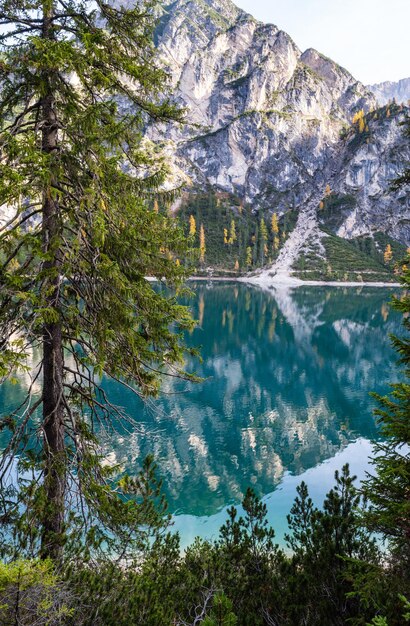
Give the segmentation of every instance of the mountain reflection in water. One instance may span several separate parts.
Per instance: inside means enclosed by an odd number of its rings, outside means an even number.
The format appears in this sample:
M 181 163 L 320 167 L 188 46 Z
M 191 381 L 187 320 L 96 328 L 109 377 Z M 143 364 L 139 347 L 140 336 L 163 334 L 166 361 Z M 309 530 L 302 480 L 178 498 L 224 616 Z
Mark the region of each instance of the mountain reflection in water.
M 368 392 L 385 393 L 398 373 L 395 354 L 389 342 L 389 333 L 400 333 L 400 317 L 387 306 L 394 290 L 376 288 L 300 287 L 296 289 L 282 288 L 267 292 L 240 284 L 202 282 L 193 285 L 196 297 L 190 302 L 200 326 L 187 338 L 190 345 L 201 346 L 202 364 L 193 359 L 186 366 L 206 379 L 202 384 L 192 384 L 166 377 L 160 398 L 145 404 L 133 393 L 106 379 L 103 384 L 112 402 L 123 407 L 140 425 L 130 433 L 124 423 L 117 422 L 106 448 L 107 462 L 118 463 L 131 474 L 135 473 L 146 455 L 153 454 L 157 460 L 171 512 L 176 513 L 176 526 L 183 535 L 206 534 L 206 522 L 213 519 L 212 533 L 223 518 L 226 505 L 240 501 L 247 487 L 252 485 L 261 496 L 274 495 L 284 519 L 292 504 L 296 483 L 306 476 L 312 476 L 312 484 L 327 489 L 331 483 L 335 463 L 350 461 L 363 473 L 370 448 L 369 440 L 378 436 L 372 411 L 374 404 Z M 20 402 L 29 382 L 22 376 L 17 386 L 5 382 L 0 389 L 0 413 L 7 413 Z
M 370 391 L 385 393 L 396 372 L 396 356 L 390 345 L 388 334 L 400 332 L 400 317 L 387 306 L 393 291 L 378 288 L 300 287 L 296 289 L 281 288 L 269 293 L 239 284 L 201 283 L 194 286 L 196 295 L 192 305 L 200 325 L 189 338 L 191 345 L 201 345 L 202 365 L 192 360 L 187 367 L 207 379 L 201 384 L 189 384 L 173 379 L 166 379 L 160 398 L 144 407 L 140 400 L 111 383 L 105 383 L 111 399 L 136 417 L 141 425 L 138 431 L 128 433 L 117 423 L 117 432 L 107 451 L 110 461 L 119 463 L 131 474 L 145 455 L 152 453 L 158 461 L 171 511 L 198 516 L 210 516 L 231 502 L 239 502 L 247 486 L 253 486 L 261 496 L 276 490 L 286 473 L 298 475 L 332 457 L 353 441 L 376 438 L 377 434 Z

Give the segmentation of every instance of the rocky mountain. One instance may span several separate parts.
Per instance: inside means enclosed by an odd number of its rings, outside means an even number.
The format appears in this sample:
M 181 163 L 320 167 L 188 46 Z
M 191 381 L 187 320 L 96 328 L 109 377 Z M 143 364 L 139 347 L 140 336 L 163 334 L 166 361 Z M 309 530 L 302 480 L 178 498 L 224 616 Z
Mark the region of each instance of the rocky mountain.
M 381 105 L 385 105 L 391 100 L 395 99 L 399 103 L 407 103 L 410 99 L 410 77 L 399 80 L 396 82 L 387 81 L 380 83 L 368 86 L 368 89 L 373 93 L 377 100 Z
M 179 103 L 186 108 L 188 125 L 167 127 L 168 152 L 173 161 L 174 182 L 182 182 L 192 191 L 209 189 L 228 194 L 251 206 L 255 215 L 285 214 L 291 209 L 298 211 L 297 227 L 284 245 L 289 271 L 312 238 L 317 242 L 323 238 L 323 229 L 331 229 L 337 236 L 351 239 L 381 231 L 406 245 L 410 245 L 410 214 L 409 201 L 403 192 L 392 193 L 389 189 L 390 181 L 400 172 L 404 161 L 410 160 L 410 148 L 403 139 L 401 123 L 406 115 L 406 107 L 393 106 L 377 110 L 376 96 L 344 69 L 314 49 L 300 51 L 290 37 L 276 26 L 259 22 L 227 0 L 177 0 L 164 8 L 156 36 L 159 51 L 170 72 Z M 326 190 L 330 190 L 338 209 L 329 216 L 319 212 Z M 149 134 L 155 139 L 156 131 Z

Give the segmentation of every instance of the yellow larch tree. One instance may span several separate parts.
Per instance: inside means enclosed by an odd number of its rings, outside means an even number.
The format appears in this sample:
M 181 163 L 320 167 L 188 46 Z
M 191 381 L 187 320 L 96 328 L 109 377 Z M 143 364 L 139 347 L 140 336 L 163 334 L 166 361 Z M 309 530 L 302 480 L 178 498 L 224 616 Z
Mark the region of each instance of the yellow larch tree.
M 201 224 L 200 229 L 200 244 L 199 248 L 200 252 L 200 262 L 203 263 L 205 259 L 206 246 L 205 239 L 205 233 L 203 224 Z
M 352 120 L 353 125 L 357 124 L 358 129 L 359 133 L 362 133 L 365 129 L 366 124 L 365 123 L 365 114 L 363 109 L 362 109 L 355 113 Z
M 231 224 L 230 231 L 230 235 L 229 242 L 231 245 L 235 242 L 237 238 L 236 231 L 236 227 L 234 219 L 232 219 Z
M 260 221 L 259 229 L 260 237 L 260 254 L 262 266 L 265 262 L 266 252 L 267 248 L 266 244 L 268 240 L 268 232 L 264 218 L 262 217 Z
M 384 253 L 384 262 L 389 264 L 392 259 L 393 255 L 392 249 L 390 244 L 387 244 Z
M 358 111 L 354 114 L 352 121 L 353 124 L 355 124 L 361 119 L 364 117 L 364 110 L 362 109 Z
M 275 213 L 272 214 L 271 223 L 271 230 L 273 237 L 279 232 L 279 228 L 277 214 Z
M 196 224 L 195 217 L 192 215 L 190 215 L 189 220 L 189 234 L 190 236 L 194 236 L 196 233 Z

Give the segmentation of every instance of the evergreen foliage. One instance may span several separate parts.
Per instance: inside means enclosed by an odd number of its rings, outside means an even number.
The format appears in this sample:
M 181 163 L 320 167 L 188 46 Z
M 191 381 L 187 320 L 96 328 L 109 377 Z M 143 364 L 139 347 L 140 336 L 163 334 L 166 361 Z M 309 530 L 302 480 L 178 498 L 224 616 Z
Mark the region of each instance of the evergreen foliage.
M 68 586 L 56 575 L 53 563 L 48 560 L 39 561 L 35 560 L 29 561 L 18 560 L 9 565 L 0 562 L 0 623 L 5 625 L 40 626 L 54 626 L 67 624 L 72 620 L 75 602 Z
M 2 521 L 27 538 L 19 547 L 35 555 L 40 541 L 42 557 L 61 558 L 71 514 L 83 528 L 83 538 L 99 546 L 99 528 L 112 528 L 110 520 L 120 507 L 130 528 L 133 507 L 117 498 L 122 486 L 112 486 L 112 472 L 100 466 L 98 430 L 109 428 L 110 414 L 115 410 L 98 385 L 98 376 L 107 375 L 145 395 L 157 393 L 162 373 L 184 377 L 182 332 L 193 324 L 187 309 L 179 305 L 171 292 L 155 290 L 145 276 L 153 276 L 179 289 L 187 270 L 175 260 L 187 252 L 186 237 L 173 220 L 149 208 L 149 202 L 167 176 L 166 164 L 142 138 L 142 129 L 149 120 L 180 119 L 180 113 L 162 96 L 167 77 L 156 62 L 152 36 L 158 4 L 155 0 L 141 0 L 131 5 L 71 0 L 0 1 L 0 22 L 4 26 L 0 38 L 0 206 L 10 208 L 10 220 L 0 230 L 0 378 L 13 377 L 19 369 L 31 371 L 31 355 L 39 357 L 27 398 L 12 414 L 3 416 L 1 426 L 10 430 L 9 446 L 1 463 L 2 488 L 9 496 L 1 502 Z M 18 470 L 17 484 L 10 481 L 10 467 Z M 37 381 L 43 387 L 40 395 L 33 393 Z
M 292 552 L 288 555 L 274 543 L 274 533 L 266 518 L 266 506 L 249 488 L 242 503 L 242 515 L 234 506 L 229 509 L 227 519 L 216 541 L 197 540 L 181 555 L 178 536 L 170 533 L 166 521 L 146 552 L 139 551 L 137 560 L 123 559 L 121 554 L 117 559 L 74 560 L 58 573 L 54 572 L 49 561 L 5 564 L 0 571 L 0 597 L 3 611 L 9 614 L 15 605 L 17 571 L 23 572 L 25 596 L 21 596 L 21 606 L 33 606 L 41 593 L 53 595 L 53 601 L 40 604 L 50 623 L 77 626 L 192 626 L 202 624 L 210 626 L 282 626 L 365 625 L 385 622 L 391 626 L 403 625 L 403 611 L 408 614 L 404 587 L 395 567 L 387 563 L 382 565 L 379 550 L 363 525 L 362 499 L 354 486 L 354 479 L 346 466 L 335 477 L 335 486 L 328 494 L 321 509 L 313 504 L 305 484 L 299 485 L 298 494 L 289 516 L 289 533 L 287 540 Z M 19 623 L 25 626 L 34 626 L 37 622 L 28 614 Z
M 208 616 L 203 621 L 203 626 L 235 626 L 237 623 L 237 619 L 232 610 L 232 602 L 223 594 L 218 594 L 214 597 L 212 610 Z
M 300 256 L 294 266 L 297 276 L 307 280 L 328 280 L 362 282 L 366 281 L 397 282 L 397 274 L 400 270 L 397 266 L 397 262 L 401 261 L 406 251 L 405 246 L 380 233 L 376 233 L 373 237 L 361 237 L 348 241 L 338 237 L 329 231 L 325 231 L 321 241 L 322 249 L 318 242 L 313 242 L 308 250 Z M 384 260 L 384 250 L 388 244 L 392 251 L 391 261 Z
M 392 337 L 393 344 L 400 357 L 400 361 L 404 366 L 405 379 L 392 385 L 391 395 L 384 397 L 378 397 L 379 405 L 377 412 L 385 441 L 376 442 L 376 455 L 373 461 L 377 474 L 369 478 L 366 484 L 366 493 L 373 507 L 368 515 L 369 524 L 391 542 L 393 551 L 397 555 L 409 582 L 410 560 L 410 500 L 407 496 L 410 492 L 410 385 L 408 381 L 410 374 L 410 340 L 409 336 L 410 326 L 409 316 L 410 312 L 410 272 L 408 268 L 401 276 L 401 281 L 404 287 L 401 297 L 395 297 L 393 301 L 394 308 L 403 314 L 404 337 Z
M 293 552 L 291 568 L 299 603 L 293 606 L 289 597 L 290 610 L 295 616 L 291 619 L 299 620 L 298 614 L 305 614 L 304 622 L 314 625 L 327 624 L 343 624 L 360 614 L 356 597 L 351 593 L 353 589 L 351 581 L 351 563 L 357 561 L 375 565 L 379 562 L 380 555 L 375 543 L 364 528 L 360 524 L 361 498 L 354 486 L 355 477 L 350 475 L 348 466 L 343 466 L 341 473 L 335 473 L 336 486 L 327 494 L 322 510 L 315 508 L 304 483 L 298 487 L 298 495 L 288 517 L 289 528 L 293 532 L 286 538 Z
M 255 215 L 249 205 L 243 203 L 238 198 L 226 193 L 218 193 L 211 190 L 206 193 L 200 193 L 190 194 L 185 197 L 178 212 L 178 216 L 187 234 L 192 235 L 192 218 L 198 224 L 203 223 L 206 241 L 206 249 L 203 263 L 205 267 L 212 266 L 214 273 L 243 273 L 252 268 L 256 268 L 274 260 L 277 256 L 285 240 L 296 224 L 297 213 L 290 210 L 279 218 L 276 214 L 267 211 L 263 214 Z M 193 245 L 198 249 L 200 248 L 199 233 L 194 233 Z
M 394 297 L 391 305 L 403 315 L 403 325 L 405 333 L 403 337 L 392 336 L 392 343 L 399 356 L 399 361 L 404 367 L 404 381 L 393 384 L 390 396 L 378 397 L 379 405 L 377 413 L 385 441 L 376 443 L 373 463 L 377 474 L 369 477 L 365 485 L 365 491 L 372 505 L 368 515 L 368 523 L 371 528 L 381 533 L 384 538 L 388 540 L 394 562 L 407 594 L 410 587 L 410 410 L 410 319 L 410 271 L 409 266 L 410 252 L 407 248 L 407 257 L 401 267 L 400 279 L 403 289 L 400 297 Z M 408 169 L 403 175 L 396 180 L 394 184 L 397 189 L 408 186 Z M 392 250 L 386 247 L 385 255 L 392 256 Z M 410 137 L 408 127 L 405 134 Z

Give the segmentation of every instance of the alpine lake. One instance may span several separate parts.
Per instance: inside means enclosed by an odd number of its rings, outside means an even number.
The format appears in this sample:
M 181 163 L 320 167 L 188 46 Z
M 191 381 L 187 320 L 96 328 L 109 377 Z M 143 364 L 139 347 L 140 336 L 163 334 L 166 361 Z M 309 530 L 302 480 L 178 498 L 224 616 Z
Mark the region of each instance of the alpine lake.
M 280 544 L 287 529 L 286 518 L 296 494 L 296 486 L 304 479 L 315 503 L 319 505 L 334 482 L 334 472 L 348 462 L 360 481 L 371 468 L 372 441 L 378 438 L 377 421 L 373 413 L 376 404 L 369 392 L 385 394 L 400 375 L 396 356 L 388 335 L 402 333 L 400 315 L 390 308 L 389 301 L 398 288 L 301 286 L 296 288 L 281 287 L 266 291 L 239 283 L 203 281 L 189 284 L 195 294 L 189 302 L 199 326 L 185 339 L 189 345 L 200 347 L 202 361 L 189 357 L 185 369 L 203 377 L 203 382 L 195 384 L 166 376 L 159 398 L 144 402 L 131 391 L 109 380 L 104 380 L 103 385 L 111 401 L 132 416 L 136 426 L 117 420 L 105 445 L 107 463 L 119 464 L 122 470 L 135 475 L 145 455 L 154 454 L 176 530 L 180 533 L 182 546 L 188 545 L 195 537 L 216 538 L 230 504 L 239 505 L 248 486 L 253 487 L 267 505 L 269 520 Z M 27 388 L 22 377 L 17 384 L 4 383 L 0 388 L 0 414 L 8 413 L 16 406 Z

